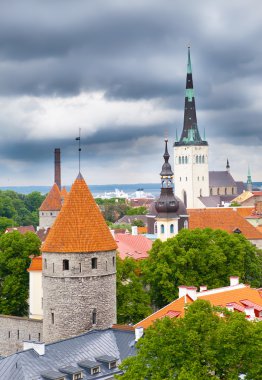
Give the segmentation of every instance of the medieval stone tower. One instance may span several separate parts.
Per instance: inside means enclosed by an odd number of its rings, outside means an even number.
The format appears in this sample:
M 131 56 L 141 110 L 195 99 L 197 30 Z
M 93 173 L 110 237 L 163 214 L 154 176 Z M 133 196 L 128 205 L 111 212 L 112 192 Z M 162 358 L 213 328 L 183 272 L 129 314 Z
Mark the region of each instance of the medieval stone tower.
M 175 194 L 182 199 L 187 208 L 192 208 L 203 207 L 203 205 L 200 201 L 199 198 L 203 196 L 209 196 L 209 183 L 208 160 L 208 145 L 207 141 L 201 139 L 197 124 L 194 91 L 193 86 L 192 71 L 190 53 L 190 48 L 188 48 L 188 61 L 187 66 L 186 89 L 184 115 L 184 122 L 183 129 L 180 140 L 174 143 L 174 158 L 175 182 Z
M 48 342 L 76 335 L 92 328 L 102 329 L 107 328 L 116 322 L 116 244 L 81 174 L 79 174 L 73 185 L 69 194 L 42 248 L 43 268 L 43 340 Z

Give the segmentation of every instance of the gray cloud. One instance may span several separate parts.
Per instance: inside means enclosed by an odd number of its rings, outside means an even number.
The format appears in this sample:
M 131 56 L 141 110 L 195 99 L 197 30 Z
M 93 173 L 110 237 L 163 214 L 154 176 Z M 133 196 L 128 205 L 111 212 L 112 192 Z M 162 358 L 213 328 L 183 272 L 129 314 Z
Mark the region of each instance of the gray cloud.
M 95 157 L 98 165 L 104 161 L 128 160 L 127 153 L 133 155 L 132 160 L 140 165 L 138 158 L 160 153 L 163 133 L 167 129 L 171 140 L 175 137 L 175 129 L 182 129 L 187 45 L 191 44 L 193 72 L 199 128 L 202 133 L 204 129 L 210 139 L 220 138 L 233 146 L 241 146 L 246 142 L 255 147 L 261 144 L 262 130 L 260 125 L 262 94 L 261 88 L 262 50 L 260 42 L 262 31 L 260 16 L 262 6 L 259 0 L 252 1 L 253 7 L 242 0 L 212 2 L 204 0 L 200 3 L 190 0 L 186 3 L 181 0 L 175 2 L 167 0 L 161 2 L 145 0 L 126 2 L 115 0 L 105 2 L 101 0 L 72 2 L 68 0 L 38 2 L 26 0 L 1 4 L 0 23 L 0 98 L 8 99 L 28 97 L 40 99 L 70 98 L 85 92 L 101 91 L 109 105 L 121 100 L 128 107 L 129 102 L 151 101 L 163 111 L 175 110 L 174 120 L 168 120 L 133 124 L 128 120 L 120 122 L 111 120 L 95 127 L 93 132 L 83 137 L 86 159 L 91 160 Z M 28 165 L 28 172 L 36 169 L 40 162 L 47 162 L 55 146 L 60 146 L 69 161 L 74 155 L 73 132 L 65 134 L 63 129 L 59 138 L 55 140 L 47 135 L 45 139 L 27 136 L 27 125 L 32 123 L 32 114 L 38 112 L 33 108 L 23 109 L 22 120 L 16 108 L 5 117 L 0 115 L 2 136 L 0 158 L 23 162 Z M 137 143 L 142 138 L 151 142 L 149 150 Z M 72 128 L 80 124 L 77 118 Z

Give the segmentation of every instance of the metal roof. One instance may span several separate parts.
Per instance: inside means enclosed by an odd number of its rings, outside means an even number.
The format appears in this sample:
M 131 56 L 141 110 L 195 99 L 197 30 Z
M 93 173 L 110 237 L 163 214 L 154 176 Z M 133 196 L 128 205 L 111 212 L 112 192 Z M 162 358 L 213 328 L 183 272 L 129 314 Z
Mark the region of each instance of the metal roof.
M 119 363 L 128 356 L 134 355 L 135 351 L 135 347 L 134 343 L 135 337 L 134 331 L 127 331 L 110 329 L 104 330 L 93 330 L 79 336 L 45 345 L 45 354 L 40 356 L 32 349 L 21 351 L 0 360 L 0 380 L 7 380 L 13 379 L 18 380 L 42 380 L 45 378 L 40 374 L 49 373 L 46 371 L 61 371 L 63 367 L 72 367 L 79 368 L 79 372 L 82 371 L 84 380 L 91 379 L 102 379 L 120 372 L 118 368 L 110 369 L 105 366 L 101 366 L 101 373 L 92 376 L 88 371 L 79 366 L 80 362 L 86 360 L 95 362 L 97 358 L 106 355 L 116 358 Z M 68 380 L 72 377 L 66 374 L 60 375 Z

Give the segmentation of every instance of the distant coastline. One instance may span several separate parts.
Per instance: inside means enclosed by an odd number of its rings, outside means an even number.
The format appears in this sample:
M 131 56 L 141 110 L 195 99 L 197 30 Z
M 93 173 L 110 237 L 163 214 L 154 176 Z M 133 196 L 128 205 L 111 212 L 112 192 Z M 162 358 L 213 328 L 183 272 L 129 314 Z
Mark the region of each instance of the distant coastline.
M 102 195 L 106 193 L 115 191 L 115 189 L 119 189 L 126 193 L 130 194 L 134 194 L 138 189 L 143 189 L 145 193 L 150 193 L 155 196 L 159 195 L 160 191 L 160 183 L 137 183 L 133 184 L 122 184 L 90 185 L 89 187 L 94 197 L 95 196 Z M 52 186 L 9 186 L 1 187 L 0 185 L 0 190 L 12 190 L 19 193 L 24 194 L 28 194 L 34 191 L 38 191 L 44 194 L 48 193 Z M 258 189 L 262 189 L 262 182 L 254 182 L 253 187 Z M 67 191 L 71 187 L 66 185 Z

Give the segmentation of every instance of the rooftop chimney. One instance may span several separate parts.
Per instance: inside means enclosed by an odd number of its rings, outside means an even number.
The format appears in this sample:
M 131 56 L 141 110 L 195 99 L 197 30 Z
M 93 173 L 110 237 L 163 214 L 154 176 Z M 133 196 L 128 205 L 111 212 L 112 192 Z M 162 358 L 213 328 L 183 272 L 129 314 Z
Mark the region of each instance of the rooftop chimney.
M 207 290 L 207 286 L 206 285 L 202 285 L 201 287 L 200 285 L 200 292 L 208 291 Z
M 61 191 L 61 167 L 60 152 L 60 148 L 55 148 L 54 153 L 54 181 L 57 185 L 60 191 Z
M 136 226 L 132 226 L 132 235 L 138 235 L 138 227 Z
M 24 341 L 23 344 L 23 350 L 33 349 L 41 356 L 45 354 L 45 343 L 36 341 Z
M 143 327 L 139 327 L 139 326 L 135 328 L 135 340 L 136 342 L 143 336 L 144 332 L 144 331 Z
M 237 276 L 230 276 L 230 286 L 240 285 L 239 284 L 239 277 Z

